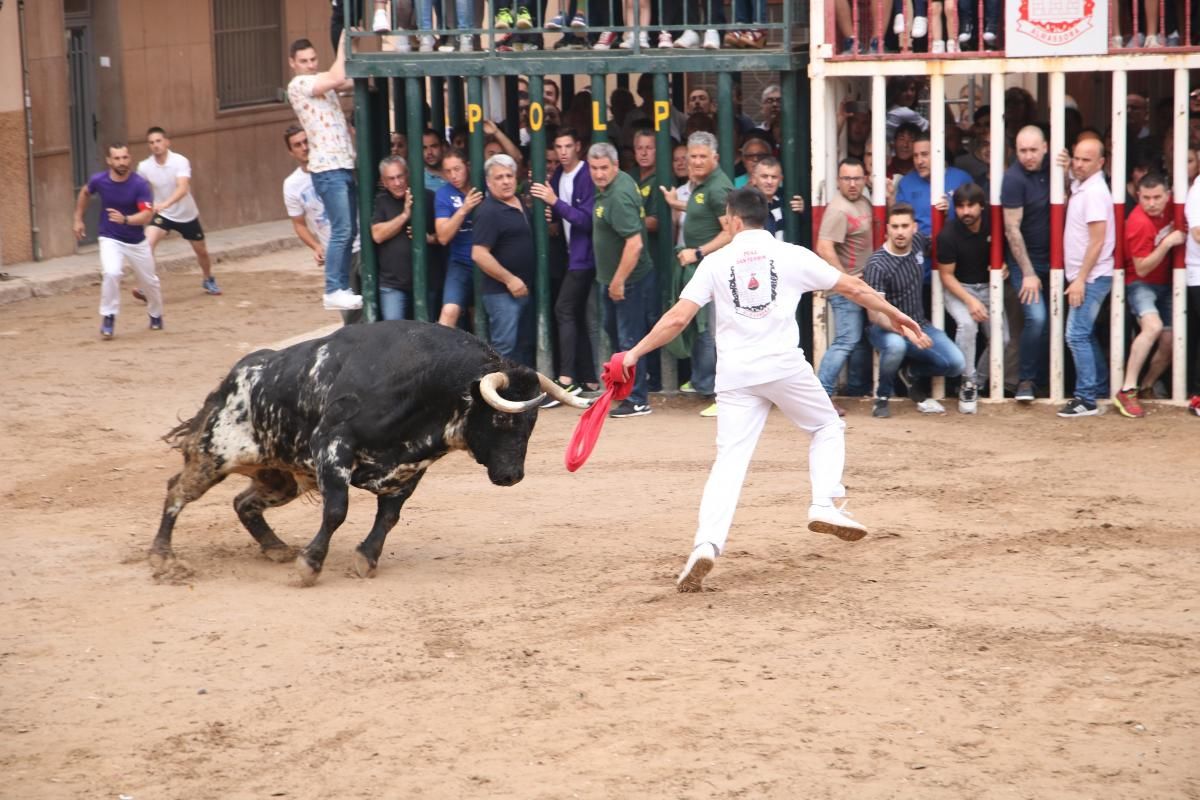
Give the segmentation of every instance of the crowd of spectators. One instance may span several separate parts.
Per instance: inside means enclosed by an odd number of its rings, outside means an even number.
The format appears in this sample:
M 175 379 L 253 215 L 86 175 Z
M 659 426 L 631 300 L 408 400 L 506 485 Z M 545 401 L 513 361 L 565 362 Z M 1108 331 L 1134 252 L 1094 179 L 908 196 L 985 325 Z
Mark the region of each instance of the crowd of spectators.
M 922 325 L 923 340 L 916 343 L 833 297 L 833 337 L 818 374 L 828 394 L 873 395 L 875 416 L 887 417 L 892 398 L 907 395 L 923 413 L 945 413 L 928 380 L 944 376 L 961 413 L 975 413 L 978 394 L 989 386 L 988 346 L 1003 347 L 1010 362 L 1005 390 L 1025 403 L 1048 391 L 1049 170 L 1066 168 L 1069 187 L 1064 245 L 1071 400 L 1058 413 L 1070 417 L 1098 414 L 1097 401 L 1112 396 L 1122 414 L 1142 416 L 1141 398 L 1165 394 L 1170 355 L 1170 252 L 1187 238 L 1189 283 L 1200 292 L 1200 240 L 1172 231 L 1170 114 L 1137 93 L 1128 97 L 1132 219 L 1124 231 L 1133 340 L 1126 386 L 1108 387 L 1106 349 L 1127 344 L 1108 340 L 1103 311 L 1109 303 L 1117 232 L 1105 170 L 1111 137 L 1084 126 L 1079 113 L 1067 114 L 1069 153 L 1051 154 L 1035 98 L 1015 86 L 1005 92 L 1004 142 L 990 141 L 991 108 L 976 107 L 965 130 L 947 113 L 954 134 L 932 131 L 920 103 L 923 88 L 914 79 L 896 78 L 888 90 L 887 212 L 884 231 L 876 232 L 870 209 L 870 118 L 864 103 L 846 102 L 838 115 L 845 150 L 815 243 L 817 253 L 851 275 L 859 275 Z M 673 182 L 662 186 L 655 172 L 657 139 L 651 128 L 654 81 L 645 73 L 633 92 L 614 90 L 605 142 L 592 142 L 591 93 L 562 98 L 557 84 L 547 79 L 541 102 L 548 125 L 545 152 L 531 152 L 525 84 L 517 135 L 510 138 L 494 121 L 484 121 L 484 187 L 471 187 L 465 130 L 424 131 L 421 152 L 431 227 L 425 232 L 431 316 L 448 325 L 470 325 L 476 272 L 481 272 L 490 343 L 504 356 L 534 366 L 534 199 L 544 203 L 548 220 L 554 363 L 557 380 L 572 393 L 596 391 L 595 337 L 602 326 L 615 350 L 633 345 L 677 295 L 699 262 L 729 242 L 724 199 L 735 186 L 753 185 L 769 200 L 768 230 L 782 239 L 785 215 L 779 152 L 779 88 L 762 91 L 757 122 L 742 112 L 739 93 L 734 93 L 734 166 L 728 175 L 720 166 L 713 90 L 696 84 L 671 106 Z M 394 240 L 413 236 L 403 137 L 395 135 L 393 155 L 382 161 L 370 235 L 378 247 L 383 317 L 412 316 L 412 248 Z M 316 105 L 320 88 L 340 86 L 344 74 L 306 73 L 304 41 L 292 50 L 297 76 L 289 92 L 309 140 L 333 148 L 339 159 L 321 155 L 326 170 L 343 170 L 354 149 Z M 682 391 L 712 397 L 716 358 L 710 317 L 701 312 L 668 351 L 681 360 Z M 311 168 L 307 169 L 329 222 L 329 237 L 318 250 L 335 291 L 354 293 L 346 273 L 330 267 L 340 224 L 347 259 L 352 258 L 353 218 L 332 210 L 347 186 Z M 1004 342 L 990 342 L 990 237 L 1002 234 L 1011 289 L 1001 326 Z M 661 388 L 659 365 L 648 362 L 633 396 L 614 416 L 639 416 L 651 412 L 645 393 Z M 1003 231 L 992 231 L 988 204 L 988 168 L 992 158 L 1003 158 Z M 932 134 L 945 136 L 947 161 L 941 180 L 946 195 L 932 198 Z M 946 291 L 944 329 L 930 321 L 931 276 L 935 268 Z M 1198 95 L 1188 150 L 1190 180 L 1200 164 L 1200 102 Z M 673 262 L 659 264 L 664 206 L 672 216 Z M 1190 217 L 1200 234 L 1200 184 L 1193 185 Z M 532 181 L 534 160 L 543 160 L 548 182 Z M 870 348 L 879 354 L 878 377 L 872 387 Z M 791 211 L 804 212 L 803 197 L 785 198 Z M 336 293 L 326 306 L 353 313 Z M 597 295 L 604 313 L 594 319 Z

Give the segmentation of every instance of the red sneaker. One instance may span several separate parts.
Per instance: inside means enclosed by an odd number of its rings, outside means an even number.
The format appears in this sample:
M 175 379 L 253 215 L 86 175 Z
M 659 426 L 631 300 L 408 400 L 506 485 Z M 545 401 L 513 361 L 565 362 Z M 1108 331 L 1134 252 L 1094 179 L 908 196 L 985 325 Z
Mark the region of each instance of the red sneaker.
M 1200 416 L 1200 395 L 1195 395 L 1190 399 L 1189 406 L 1190 411 L 1197 416 Z
M 1141 418 L 1146 416 L 1138 398 L 1138 390 L 1136 389 L 1124 389 L 1116 393 L 1114 397 L 1114 403 L 1120 413 L 1125 416 L 1132 418 Z

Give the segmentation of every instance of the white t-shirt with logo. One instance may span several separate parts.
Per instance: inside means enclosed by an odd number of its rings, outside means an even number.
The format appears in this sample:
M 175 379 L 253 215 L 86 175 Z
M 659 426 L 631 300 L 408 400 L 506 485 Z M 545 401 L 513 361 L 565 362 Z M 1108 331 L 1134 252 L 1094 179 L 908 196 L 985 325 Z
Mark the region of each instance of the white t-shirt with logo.
M 800 334 L 795 311 L 805 292 L 828 291 L 837 283 L 842 273 L 808 249 L 778 241 L 766 230 L 746 230 L 736 235 L 731 243 L 703 259 L 679 297 L 703 305 L 714 303 L 714 331 L 717 353 L 716 391 L 720 392 L 775 381 L 795 374 L 806 365 L 803 351 L 799 346 Z
M 190 162 L 186 157 L 168 150 L 164 164 L 159 164 L 153 155 L 140 162 L 136 171 L 151 184 L 155 206 L 169 198 L 175 191 L 178 185 L 178 178 L 191 178 Z M 157 213 L 169 220 L 176 222 L 189 222 L 198 218 L 199 214 L 198 208 L 190 191 L 169 207 L 160 209 Z
M 1200 176 L 1193 183 L 1187 192 L 1185 206 L 1185 215 L 1187 230 L 1187 237 L 1185 254 L 1186 280 L 1188 286 L 1200 286 L 1200 242 L 1196 241 L 1191 231 L 1200 226 Z M 1189 308 L 1189 313 L 1200 313 L 1200 309 L 1193 310 Z
M 323 248 L 327 248 L 331 233 L 331 226 L 321 199 L 313 187 L 311 173 L 307 172 L 300 166 L 284 180 L 283 186 L 283 196 L 286 209 L 289 217 L 304 216 L 308 228 L 316 237 Z M 360 240 L 357 236 L 352 246 L 352 252 L 360 252 Z

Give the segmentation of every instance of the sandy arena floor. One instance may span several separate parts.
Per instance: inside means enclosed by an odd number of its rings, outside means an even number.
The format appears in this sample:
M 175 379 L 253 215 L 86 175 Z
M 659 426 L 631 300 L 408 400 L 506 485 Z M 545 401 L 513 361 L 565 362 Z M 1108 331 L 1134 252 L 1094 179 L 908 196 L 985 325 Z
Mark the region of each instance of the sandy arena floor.
M 1200 421 L 1163 407 L 1139 423 L 1115 416 L 1060 421 L 1049 408 L 982 407 L 979 417 L 923 418 L 901 404 L 891 420 L 873 420 L 865 403 L 849 415 L 847 485 L 871 535 L 855 544 L 806 532 L 806 440 L 773 415 L 750 472 L 728 547 L 702 595 L 678 595 L 672 582 L 691 544 L 696 509 L 712 454 L 714 422 L 697 417 L 698 400 L 657 397 L 653 417 L 609 422 L 592 460 L 574 476 L 563 470 L 563 452 L 577 413 L 564 409 L 542 412 L 521 485 L 503 490 L 461 453 L 437 463 L 407 506 L 373 581 L 351 577 L 351 553 L 375 514 L 371 496 L 357 492 L 317 587 L 300 590 L 291 568 L 261 558 L 229 506 L 245 479 L 232 478 L 185 511 L 176 530 L 176 551 L 195 571 L 189 579 L 155 582 L 143 556 L 158 523 L 165 483 L 181 461 L 158 437 L 197 407 L 241 353 L 332 322 L 319 307 L 316 274 L 287 269 L 302 256 L 287 252 L 221 268 L 224 297 L 205 297 L 195 275 L 167 277 L 167 331 L 147 332 L 141 310 L 130 301 L 112 342 L 98 340 L 97 289 L 0 308 L 0 550 L 5 576 L 0 582 L 0 795 L 15 798 L 742 798 L 1200 798 Z M 285 541 L 303 545 L 318 528 L 318 507 L 300 501 L 267 516 Z

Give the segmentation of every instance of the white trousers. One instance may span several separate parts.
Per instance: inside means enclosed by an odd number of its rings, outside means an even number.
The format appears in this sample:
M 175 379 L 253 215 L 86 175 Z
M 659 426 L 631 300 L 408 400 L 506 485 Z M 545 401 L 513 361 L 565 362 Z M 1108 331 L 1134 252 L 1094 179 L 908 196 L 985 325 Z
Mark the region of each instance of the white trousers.
M 107 237 L 100 237 L 98 241 L 102 274 L 101 298 L 99 310 L 100 316 L 117 315 L 120 309 L 120 285 L 124 264 L 127 260 L 133 270 L 138 286 L 147 297 L 147 311 L 150 316 L 161 317 L 163 313 L 163 303 L 160 282 L 155 270 L 155 263 L 149 243 L 145 240 L 136 244 L 131 244 Z
M 813 502 L 822 503 L 846 496 L 842 480 L 845 457 L 844 425 L 809 364 L 805 363 L 802 370 L 794 375 L 773 382 L 717 393 L 717 455 L 704 490 L 694 544 L 712 543 L 719 554 L 723 551 L 749 463 L 772 406 L 777 406 L 792 423 L 810 434 L 809 463 Z

